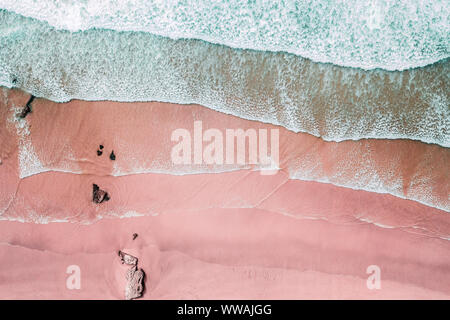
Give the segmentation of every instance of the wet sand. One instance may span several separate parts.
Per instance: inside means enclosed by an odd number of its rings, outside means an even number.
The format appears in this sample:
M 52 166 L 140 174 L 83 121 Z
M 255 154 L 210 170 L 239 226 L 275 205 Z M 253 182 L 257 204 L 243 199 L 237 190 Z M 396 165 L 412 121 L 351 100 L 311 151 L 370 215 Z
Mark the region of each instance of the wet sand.
M 208 165 L 204 164 L 174 165 L 171 158 L 171 150 L 176 143 L 171 141 L 171 135 L 174 130 L 185 127 L 193 136 L 194 121 L 202 121 L 203 131 L 215 127 L 223 132 L 228 128 L 237 129 L 266 129 L 269 136 L 271 130 L 279 129 L 279 167 L 291 178 L 295 179 L 320 181 L 351 188 L 392 194 L 399 197 L 414 200 L 430 206 L 450 211 L 449 193 L 450 152 L 448 148 L 407 140 L 366 139 L 357 141 L 327 142 L 307 134 L 300 133 L 296 134 L 283 128 L 222 114 L 197 105 L 179 105 L 160 103 L 85 102 L 76 100 L 65 104 L 57 104 L 41 98 L 34 102 L 35 112 L 20 121 L 6 123 L 3 135 L 5 144 L 12 150 L 18 149 L 19 165 L 19 176 L 24 177 L 48 170 L 98 175 L 122 175 L 148 172 L 178 174 L 218 172 L 255 167 L 251 165 Z M 13 112 L 19 112 L 30 96 L 16 90 L 8 92 L 2 108 L 6 119 L 14 118 Z M 96 155 L 100 144 L 105 147 L 103 156 Z M 115 161 L 111 161 L 108 155 L 115 150 Z

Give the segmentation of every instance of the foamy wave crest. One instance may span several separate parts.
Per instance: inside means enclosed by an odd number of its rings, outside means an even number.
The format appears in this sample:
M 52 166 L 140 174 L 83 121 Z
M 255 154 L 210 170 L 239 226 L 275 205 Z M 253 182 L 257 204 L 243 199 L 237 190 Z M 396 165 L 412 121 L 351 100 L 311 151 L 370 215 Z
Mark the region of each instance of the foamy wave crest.
M 121 31 L 142 31 L 177 39 L 199 39 L 236 48 L 293 53 L 317 62 L 325 62 L 348 67 L 359 67 L 365 69 L 382 68 L 388 70 L 399 70 L 426 65 L 448 57 L 450 45 L 449 37 L 450 27 L 448 22 L 450 11 L 447 1 L 398 0 L 394 1 L 377 0 L 365 1 L 356 0 L 314 1 L 282 1 L 264 0 L 248 1 L 230 0 L 226 1 L 188 0 L 153 1 L 139 0 L 116 1 L 112 0 L 15 0 L 0 0 L 0 7 L 30 17 L 45 21 L 56 28 L 74 31 L 103 28 Z
M 59 102 L 71 100 L 159 101 L 186 104 L 199 104 L 218 111 L 240 117 L 279 125 L 296 132 L 306 132 L 329 141 L 357 140 L 362 138 L 413 139 L 450 147 L 450 119 L 448 82 L 450 73 L 448 59 L 427 67 L 398 72 L 391 72 L 378 69 L 369 71 L 317 63 L 292 54 L 233 49 L 197 40 L 174 40 L 143 32 L 119 32 L 110 30 L 96 29 L 80 32 L 59 31 L 45 23 L 0 9 L 0 85 L 21 88 L 35 95 Z

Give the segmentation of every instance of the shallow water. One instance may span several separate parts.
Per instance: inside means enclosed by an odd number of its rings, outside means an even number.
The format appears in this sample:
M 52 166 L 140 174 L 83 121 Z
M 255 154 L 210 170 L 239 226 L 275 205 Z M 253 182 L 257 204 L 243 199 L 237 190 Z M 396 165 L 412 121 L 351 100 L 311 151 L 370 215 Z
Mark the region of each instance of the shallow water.
M 144 32 L 122 32 L 100 29 L 76 32 L 57 30 L 46 23 L 2 10 L 0 14 L 1 31 L 0 46 L 0 84 L 7 87 L 19 87 L 38 96 L 61 102 L 76 98 L 85 100 L 158 101 L 186 104 L 194 103 L 243 118 L 281 125 L 296 132 L 305 132 L 333 141 L 367 138 L 402 138 L 415 139 L 448 147 L 450 143 L 449 76 L 449 62 L 445 60 L 429 66 L 400 72 L 389 72 L 378 69 L 370 71 L 312 62 L 297 55 L 235 49 L 198 40 L 174 40 Z
M 47 0 L 27 0 L 19 2 L 12 0 L 0 0 L 0 7 L 30 17 L 45 21 L 56 28 L 77 31 L 93 28 L 123 31 L 142 31 L 175 39 L 199 39 L 238 48 L 291 53 L 320 62 L 328 62 L 338 65 L 368 69 L 381 68 L 388 70 L 399 70 L 426 65 L 448 57 L 450 47 L 448 22 L 450 10 L 446 1 L 399 0 L 395 1 L 378 0 L 364 1 L 355 0 L 345 1 L 289 1 L 255 0 L 246 2 L 237 0 L 216 1 L 196 0 L 147 1 L 143 0 L 120 1 L 106 0 L 69 1 Z

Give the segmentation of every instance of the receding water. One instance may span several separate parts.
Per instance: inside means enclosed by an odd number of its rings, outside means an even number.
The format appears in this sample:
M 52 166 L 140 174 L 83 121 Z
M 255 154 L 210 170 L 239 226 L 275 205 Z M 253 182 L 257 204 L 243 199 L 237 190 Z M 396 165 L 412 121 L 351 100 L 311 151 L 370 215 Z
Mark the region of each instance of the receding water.
M 268 17 L 255 14 L 263 9 L 251 2 L 253 22 L 226 11 L 219 20 L 220 4 L 208 11 L 199 3 L 192 12 L 186 9 L 193 4 L 188 1 L 173 11 L 152 12 L 164 4 L 154 4 L 130 16 L 122 5 L 93 14 L 94 2 L 76 6 L 70 2 L 58 2 L 59 6 L 52 17 L 53 2 L 23 2 L 14 10 L 35 16 L 61 28 L 89 30 L 75 32 L 52 27 L 48 23 L 4 10 L 0 10 L 0 84 L 7 87 L 19 87 L 38 96 L 57 101 L 66 101 L 71 99 L 133 101 L 161 101 L 185 104 L 196 103 L 220 111 L 248 119 L 278 124 L 296 132 L 306 132 L 333 141 L 367 138 L 408 138 L 446 146 L 450 145 L 449 77 L 447 8 L 439 4 L 427 5 L 423 2 L 411 3 L 408 8 L 425 9 L 415 14 L 402 10 L 402 2 L 392 5 L 378 26 L 367 30 L 358 19 L 350 21 L 344 13 L 355 15 L 352 10 L 366 10 L 366 6 L 358 5 L 350 10 L 350 3 L 315 2 L 314 6 L 300 3 L 295 14 L 283 7 L 268 9 Z M 301 56 L 282 52 L 243 50 L 194 39 L 175 40 L 148 32 L 118 31 L 132 29 L 152 31 L 151 25 L 167 30 L 169 36 L 204 38 L 197 33 L 215 35 L 226 44 L 247 43 L 249 47 L 296 52 L 319 61 L 326 61 L 344 65 L 368 67 L 381 66 L 390 69 L 414 67 L 444 59 L 426 67 L 393 72 L 380 69 L 366 70 L 314 62 Z M 249 26 L 260 20 L 268 20 L 272 33 L 245 40 Z M 398 12 L 400 28 L 395 32 L 388 32 L 387 22 Z M 80 18 L 62 19 L 69 8 Z M 416 30 L 422 42 L 413 44 L 412 30 Z M 322 48 L 321 40 L 336 43 L 335 47 Z M 374 39 L 374 32 L 380 32 L 391 40 Z M 224 31 L 225 26 L 232 23 L 237 29 Z M 332 19 L 324 26 L 322 14 Z M 335 21 L 323 12 L 334 12 Z M 275 12 L 288 20 L 276 20 Z M 298 21 L 293 27 L 290 21 L 295 15 Z M 291 32 L 297 32 L 307 38 L 297 38 Z M 87 29 L 98 26 L 117 29 Z M 0 1 L 0 6 L 8 7 L 8 1 Z M 354 38 L 351 44 L 344 35 Z M 301 19 L 309 19 L 309 24 L 304 24 Z M 194 14 L 199 20 L 190 20 Z
M 30 17 L 45 21 L 56 28 L 76 31 L 97 28 L 125 31 L 142 31 L 172 38 L 200 39 L 237 48 L 271 51 L 284 51 L 305 57 L 317 62 L 328 62 L 333 64 L 367 69 L 380 68 L 391 70 L 399 70 L 426 65 L 448 57 L 450 44 L 449 40 L 450 28 L 449 22 L 450 8 L 447 1 L 399 0 L 345 0 L 286 1 L 262 0 L 245 1 L 235 0 L 208 1 L 204 0 L 170 0 L 158 1 L 136 0 L 117 1 L 113 0 L 21 0 L 0 0 L 0 7 Z

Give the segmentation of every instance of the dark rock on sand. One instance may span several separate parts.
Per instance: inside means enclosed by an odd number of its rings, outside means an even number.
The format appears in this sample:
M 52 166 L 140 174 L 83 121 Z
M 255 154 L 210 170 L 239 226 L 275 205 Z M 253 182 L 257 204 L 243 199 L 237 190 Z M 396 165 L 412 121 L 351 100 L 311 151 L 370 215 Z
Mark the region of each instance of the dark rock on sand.
M 98 185 L 94 184 L 93 185 L 93 202 L 98 204 L 103 202 L 106 201 L 110 200 L 110 198 L 109 194 L 105 191 L 100 189 Z
M 132 265 L 136 266 L 138 262 L 138 258 L 135 257 L 131 255 L 121 251 L 119 251 L 118 254 L 121 259 L 122 264 Z
M 20 118 L 25 118 L 28 114 L 32 112 L 31 104 L 35 98 L 32 94 L 31 96 L 26 104 L 26 105 L 23 109 L 19 115 Z

